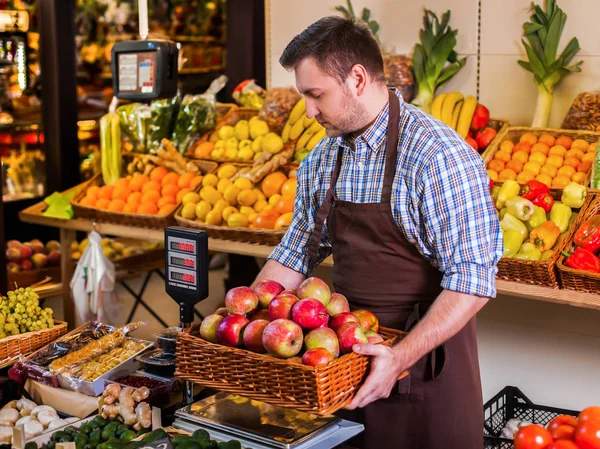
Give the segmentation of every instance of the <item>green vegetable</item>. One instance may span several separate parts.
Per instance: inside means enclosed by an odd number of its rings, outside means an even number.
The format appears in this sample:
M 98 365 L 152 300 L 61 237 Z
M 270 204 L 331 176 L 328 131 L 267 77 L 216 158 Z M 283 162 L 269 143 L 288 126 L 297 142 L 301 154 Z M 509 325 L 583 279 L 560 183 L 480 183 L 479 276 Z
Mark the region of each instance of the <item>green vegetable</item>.
M 523 235 L 518 231 L 504 231 L 503 233 L 504 249 L 502 257 L 505 258 L 512 258 L 519 250 L 523 242 Z
M 115 436 L 115 432 L 107 428 L 106 428 L 102 431 L 101 438 L 102 440 L 107 441 L 114 437 Z
M 235 440 L 229 440 L 231 441 L 218 443 L 218 449 L 241 449 L 241 445 L 239 441 Z
M 342 16 L 348 19 L 357 19 L 367 24 L 377 42 L 380 43 L 379 36 L 378 38 L 379 24 L 375 21 L 370 19 L 370 11 L 367 7 L 362 9 L 360 17 L 358 17 L 355 15 L 351 0 L 347 0 L 347 8 L 341 6 L 337 6 L 333 8 L 342 14 Z
M 123 441 L 127 441 L 128 442 L 136 438 L 136 434 L 135 432 L 131 430 L 127 430 L 120 435 L 119 439 Z
M 74 440 L 73 436 L 66 433 L 60 438 L 59 442 L 73 442 Z
M 145 443 L 151 443 L 158 440 L 165 438 L 168 438 L 168 434 L 162 429 L 159 428 L 149 433 L 148 436 L 143 439 L 144 444 Z
M 538 206 L 534 206 L 534 211 L 532 215 L 527 222 L 527 226 L 530 231 L 544 224 L 547 220 L 546 213 L 544 209 Z
M 572 208 L 581 208 L 585 201 L 587 193 L 586 187 L 580 184 L 574 182 L 570 182 L 564 187 L 561 199 L 562 203 Z
M 181 154 L 184 154 L 201 132 L 216 128 L 216 106 L 214 100 L 214 96 L 204 95 L 186 95 L 181 102 L 181 106 L 176 118 L 173 134 L 174 143 Z
M 154 100 L 150 106 L 150 113 L 151 117 L 150 124 L 148 128 L 148 141 L 147 146 L 151 152 L 155 152 L 160 147 L 160 143 L 163 138 L 170 138 L 174 127 L 179 105 L 179 97 L 173 97 L 175 98 Z
M 103 430 L 108 430 L 114 433 L 116 433 L 117 429 L 121 426 L 123 425 L 118 422 L 119 421 L 114 421 L 116 422 L 112 422 L 106 425 Z M 129 430 L 128 428 L 127 430 Z
M 63 431 L 57 431 L 59 432 L 55 432 L 52 436 L 52 440 L 55 442 L 58 442 L 63 437 L 64 433 Z
M 554 252 L 554 250 L 547 250 L 541 253 L 540 261 L 545 261 L 549 259 L 553 256 Z
M 185 435 L 178 435 L 171 440 L 171 444 L 174 446 L 178 446 L 183 443 L 190 441 L 191 441 L 191 438 L 189 436 Z
M 572 213 L 572 211 L 570 207 L 566 205 L 559 202 L 555 202 L 550 212 L 550 220 L 554 222 L 558 226 L 561 234 L 567 231 Z
M 94 429 L 90 434 L 90 440 L 95 440 L 100 441 L 101 439 L 102 430 L 98 429 Z
M 452 30 L 449 25 L 451 15 L 450 10 L 443 14 L 440 21 L 435 13 L 426 9 L 423 21 L 423 27 L 420 31 L 420 42 L 416 44 L 413 54 L 413 68 L 418 88 L 418 94 L 412 103 L 429 114 L 436 90 L 448 82 L 466 63 L 466 57 L 459 60 L 455 51 L 457 30 Z
M 519 184 L 514 180 L 508 179 L 504 181 L 504 182 L 498 193 L 497 199 L 495 204 L 497 209 L 500 210 L 505 207 L 507 200 L 511 198 L 519 195 L 521 188 Z
M 205 449 L 204 445 L 199 442 L 192 439 L 188 440 L 188 441 L 180 443 L 177 447 L 179 449 Z
M 541 251 L 535 244 L 531 243 L 524 243 L 518 253 L 514 257 L 515 259 L 528 260 L 536 261 L 540 260 L 541 256 Z
M 139 103 L 131 103 L 118 107 L 115 111 L 119 118 L 121 131 L 123 132 L 125 139 L 129 141 L 133 146 L 135 151 L 141 153 L 146 153 L 146 140 L 147 130 L 151 119 L 150 106 Z
M 525 224 L 517 218 L 510 214 L 511 213 L 506 213 L 500 223 L 501 227 L 503 231 L 516 231 L 520 232 L 523 236 L 524 241 L 528 237 L 529 233 Z
M 526 51 L 528 61 L 518 60 L 520 66 L 534 74 L 534 81 L 538 90 L 538 99 L 532 127 L 547 127 L 550 115 L 554 90 L 561 80 L 570 73 L 582 71 L 580 67 L 583 61 L 579 61 L 572 65 L 569 65 L 580 49 L 577 38 L 572 38 L 557 59 L 557 53 L 558 47 L 567 17 L 565 13 L 558 7 L 555 0 L 545 0 L 545 6 L 544 10 L 538 5 L 534 4 L 530 22 L 524 23 L 524 38 L 522 42 Z
M 81 425 L 79 429 L 79 432 L 87 434 L 90 434 L 92 430 L 93 430 L 89 424 L 90 423 L 85 423 Z
M 55 449 L 56 445 L 55 441 L 51 441 L 46 445 L 47 447 L 47 449 Z
M 503 219 L 505 214 L 508 212 L 508 208 L 504 207 L 499 212 L 499 219 L 501 220 Z
M 204 429 L 198 429 L 192 434 L 192 438 L 194 439 L 209 440 L 210 438 L 210 436 L 208 432 Z
M 100 427 L 103 427 L 107 425 L 108 424 L 106 420 L 100 416 L 96 416 L 91 422 L 92 423 L 94 423 Z M 94 427 L 97 428 L 99 427 Z
M 29 442 L 25 445 L 24 449 L 38 449 L 37 446 L 38 445 L 34 442 Z

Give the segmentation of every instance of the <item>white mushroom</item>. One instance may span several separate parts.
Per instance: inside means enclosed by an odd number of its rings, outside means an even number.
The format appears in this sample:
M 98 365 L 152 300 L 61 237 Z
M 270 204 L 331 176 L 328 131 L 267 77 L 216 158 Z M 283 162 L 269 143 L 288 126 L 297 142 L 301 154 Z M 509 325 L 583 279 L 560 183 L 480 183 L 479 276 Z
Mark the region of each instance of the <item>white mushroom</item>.
M 69 424 L 80 421 L 80 419 L 76 417 L 68 417 L 70 418 L 66 418 L 65 421 L 68 425 Z
M 31 414 L 31 411 L 37 407 L 36 403 L 30 400 L 26 399 L 20 399 L 17 403 L 17 408 L 20 412 L 21 416 L 27 416 Z
M 25 439 L 28 440 L 41 434 L 44 432 L 44 428 L 42 424 L 36 421 L 33 420 L 25 424 L 24 428 L 25 434 Z
M 10 444 L 12 440 L 13 431 L 12 427 L 8 426 L 0 426 L 0 443 Z
M 56 429 L 67 425 L 68 424 L 65 420 L 58 418 L 49 423 L 49 424 L 47 428 L 48 431 Z
M 49 406 L 45 405 L 40 405 L 31 410 L 31 415 L 36 417 L 42 412 L 48 412 L 54 414 L 56 414 L 56 410 L 53 408 Z
M 53 421 L 59 418 L 57 414 L 55 412 L 43 411 L 37 415 L 37 417 L 38 421 L 45 427 L 46 427 Z
M 16 409 L 17 407 L 17 402 L 18 401 L 14 400 L 12 401 L 11 401 L 2 407 L 2 410 L 10 408 Z
M 29 422 L 31 421 L 35 421 L 38 422 L 36 418 L 30 415 L 28 416 L 22 417 L 15 423 L 15 427 L 22 425 L 24 425 Z
M 6 420 L 11 422 L 14 424 L 19 418 L 19 412 L 15 409 L 10 408 L 8 409 L 0 410 L 0 420 Z
M 13 427 L 13 423 L 12 422 L 5 419 L 0 419 L 0 426 L 8 426 Z

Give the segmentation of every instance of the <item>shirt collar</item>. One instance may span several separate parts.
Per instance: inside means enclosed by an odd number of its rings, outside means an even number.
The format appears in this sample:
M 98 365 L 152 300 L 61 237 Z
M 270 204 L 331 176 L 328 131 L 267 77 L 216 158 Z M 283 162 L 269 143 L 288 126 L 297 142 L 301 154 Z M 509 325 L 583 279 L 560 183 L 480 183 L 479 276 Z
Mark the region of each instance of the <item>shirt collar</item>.
M 389 100 L 382 109 L 372 124 L 359 136 L 343 135 L 336 138 L 337 143 L 338 145 L 346 148 L 353 149 L 356 147 L 356 141 L 360 141 L 366 144 L 368 148 L 375 153 L 376 153 L 386 139 L 388 122 L 389 122 Z M 400 98 L 400 113 L 403 110 L 404 104 L 401 94 L 396 88 L 392 88 L 393 93 Z

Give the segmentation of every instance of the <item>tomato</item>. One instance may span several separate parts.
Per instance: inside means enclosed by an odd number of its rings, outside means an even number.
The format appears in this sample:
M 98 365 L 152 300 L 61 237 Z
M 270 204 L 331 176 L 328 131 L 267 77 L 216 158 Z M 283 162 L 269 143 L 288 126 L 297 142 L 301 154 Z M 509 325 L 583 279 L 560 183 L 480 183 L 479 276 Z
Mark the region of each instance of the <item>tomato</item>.
M 592 406 L 583 410 L 579 415 L 579 422 L 584 422 L 590 419 L 600 421 L 600 407 L 598 406 Z
M 546 449 L 581 449 L 574 442 L 566 440 L 558 440 L 560 441 L 556 441 L 545 448 Z
M 577 418 L 569 415 L 560 415 L 555 418 L 548 423 L 547 429 L 551 432 L 559 426 L 564 425 L 568 425 L 573 427 L 577 427 L 578 422 Z
M 553 442 L 551 433 L 541 426 L 537 425 L 530 425 L 521 428 L 515 437 L 514 443 L 515 449 L 543 449 Z
M 575 431 L 575 427 L 568 425 L 564 424 L 558 426 L 551 430 L 552 437 L 556 440 L 573 440 L 573 436 Z
M 587 419 L 579 424 L 575 430 L 574 439 L 581 449 L 600 449 L 600 420 L 595 420 Z

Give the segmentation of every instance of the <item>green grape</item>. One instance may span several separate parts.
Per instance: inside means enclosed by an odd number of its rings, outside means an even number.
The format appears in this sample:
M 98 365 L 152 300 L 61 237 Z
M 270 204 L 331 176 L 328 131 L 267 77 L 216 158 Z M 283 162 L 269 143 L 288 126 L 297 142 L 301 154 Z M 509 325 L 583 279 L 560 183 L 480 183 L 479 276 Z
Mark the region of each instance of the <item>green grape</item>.
M 16 321 L 19 321 L 21 319 L 21 315 L 18 313 L 14 313 L 13 316 Z
M 15 319 L 14 315 L 9 315 L 7 318 L 7 322 L 11 323 L 15 323 L 16 320 Z
M 26 324 L 27 320 L 23 319 L 22 318 L 19 322 L 20 325 L 23 326 Z
M 25 325 L 29 327 L 32 326 L 33 323 L 31 319 L 28 319 L 25 324 Z
M 0 324 L 2 324 L 3 325 L 6 321 L 6 316 L 4 314 L 0 314 Z
M 49 320 L 48 318 L 48 327 L 50 328 L 54 327 L 54 321 L 51 317 Z
M 48 324 L 45 322 L 43 322 L 41 326 L 40 325 L 41 329 L 48 329 Z
M 17 300 L 18 302 L 22 302 L 24 299 L 24 298 L 22 294 L 18 294 L 17 296 Z
M 9 323 L 8 322 L 5 326 L 5 331 L 9 332 L 10 331 L 13 329 L 13 324 Z
M 44 309 L 45 312 L 50 315 L 53 315 L 53 310 L 50 308 L 48 307 Z
M 1 332 L 0 333 L 0 338 L 5 338 L 7 335 L 5 333 Z
M 0 332 L 4 332 L 5 330 L 5 326 L 6 325 L 2 324 L 0 326 Z

